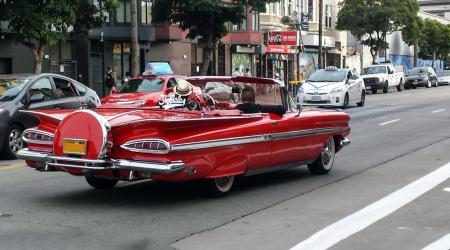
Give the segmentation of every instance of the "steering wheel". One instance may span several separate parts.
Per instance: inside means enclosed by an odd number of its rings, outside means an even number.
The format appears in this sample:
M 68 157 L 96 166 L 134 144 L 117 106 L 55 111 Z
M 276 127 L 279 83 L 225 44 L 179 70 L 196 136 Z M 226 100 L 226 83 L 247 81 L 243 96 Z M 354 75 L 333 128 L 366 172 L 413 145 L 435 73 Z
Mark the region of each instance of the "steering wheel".
M 210 95 L 205 93 L 202 93 L 197 96 L 198 99 L 198 96 L 202 96 L 204 99 L 206 103 L 204 103 L 204 107 L 205 106 L 207 110 L 214 110 L 219 102 L 216 100 Z

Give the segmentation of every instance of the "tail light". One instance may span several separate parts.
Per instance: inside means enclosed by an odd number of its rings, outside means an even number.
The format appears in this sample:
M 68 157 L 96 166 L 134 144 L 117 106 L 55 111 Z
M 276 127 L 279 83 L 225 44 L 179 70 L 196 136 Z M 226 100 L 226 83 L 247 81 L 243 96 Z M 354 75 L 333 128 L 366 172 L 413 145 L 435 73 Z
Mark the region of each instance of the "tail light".
M 124 149 L 133 152 L 147 153 L 160 154 L 166 154 L 170 152 L 171 148 L 170 144 L 166 141 L 158 139 L 145 139 L 143 140 L 136 140 L 127 142 L 120 146 Z
M 38 144 L 40 144 L 53 145 L 54 135 L 50 133 L 44 131 L 32 129 L 28 129 L 23 132 L 22 136 L 23 140 L 27 143 Z

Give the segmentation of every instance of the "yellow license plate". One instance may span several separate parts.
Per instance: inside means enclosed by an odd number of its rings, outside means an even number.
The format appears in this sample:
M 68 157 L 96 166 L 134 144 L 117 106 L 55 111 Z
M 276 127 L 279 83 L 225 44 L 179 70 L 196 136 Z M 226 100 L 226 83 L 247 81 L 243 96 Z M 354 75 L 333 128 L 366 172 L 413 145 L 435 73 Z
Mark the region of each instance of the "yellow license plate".
M 67 154 L 86 155 L 87 143 L 87 141 L 86 140 L 78 139 L 64 139 L 63 142 L 63 151 L 66 155 Z

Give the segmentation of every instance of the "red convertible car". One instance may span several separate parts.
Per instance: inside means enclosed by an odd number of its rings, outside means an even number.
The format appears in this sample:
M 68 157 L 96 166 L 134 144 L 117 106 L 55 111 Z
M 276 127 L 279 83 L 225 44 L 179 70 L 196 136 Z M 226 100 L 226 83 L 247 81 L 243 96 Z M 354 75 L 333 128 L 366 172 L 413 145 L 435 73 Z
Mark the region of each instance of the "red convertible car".
M 165 181 L 203 180 L 211 194 L 220 195 L 228 193 L 232 187 L 236 176 L 257 174 L 306 164 L 313 174 L 326 174 L 331 170 L 336 153 L 351 142 L 345 137 L 350 133 L 349 122 L 349 115 L 340 111 L 312 108 L 302 109 L 293 102 L 282 82 L 271 79 L 244 77 L 228 77 L 218 78 L 198 77 L 189 79 L 193 85 L 214 87 L 219 85 L 220 91 L 230 91 L 229 96 L 235 96 L 227 101 L 218 101 L 206 93 L 197 94 L 191 90 L 182 93 L 186 95 L 165 96 L 156 107 L 141 107 L 113 104 L 105 104 L 94 110 L 57 110 L 23 111 L 38 118 L 41 122 L 37 127 L 24 131 L 23 138 L 29 147 L 18 152 L 18 156 L 26 161 L 29 166 L 39 171 L 62 171 L 78 176 L 84 176 L 89 184 L 95 188 L 112 188 L 120 181 L 129 181 L 149 179 Z M 240 100 L 239 91 L 246 86 L 251 86 L 255 89 L 257 102 L 264 104 L 279 104 L 284 106 L 288 112 L 282 116 L 272 113 L 258 113 L 246 114 L 233 108 Z M 225 87 L 221 84 L 207 84 L 211 82 L 221 82 L 230 87 Z

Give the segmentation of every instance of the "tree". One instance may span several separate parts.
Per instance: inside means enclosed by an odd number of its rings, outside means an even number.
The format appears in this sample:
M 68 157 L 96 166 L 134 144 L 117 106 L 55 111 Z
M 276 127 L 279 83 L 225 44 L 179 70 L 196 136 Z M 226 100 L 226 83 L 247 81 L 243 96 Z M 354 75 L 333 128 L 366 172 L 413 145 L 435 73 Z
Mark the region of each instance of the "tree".
M 421 35 L 418 42 L 420 50 L 419 56 L 422 58 L 429 59 L 433 60 L 433 66 L 436 59 L 446 60 L 450 51 L 450 30 L 449 26 L 441 23 L 435 20 L 425 19 L 423 22 L 423 26 L 421 31 Z
M 237 0 L 228 2 L 217 0 L 157 0 L 153 6 L 152 15 L 155 23 L 164 23 L 175 24 L 184 31 L 188 30 L 187 38 L 192 39 L 199 38 L 205 45 L 203 63 L 201 70 L 201 75 L 206 75 L 208 69 L 211 61 L 211 53 L 216 46 L 219 40 L 227 34 L 228 30 L 226 24 L 230 22 L 234 24 L 240 24 L 246 17 L 246 7 L 250 5 L 249 11 L 265 11 L 266 3 L 280 1 L 278 0 Z
M 93 5 L 90 0 L 4 0 L 0 2 L 0 19 L 9 23 L 9 28 L 14 33 L 16 42 L 20 43 L 31 49 L 33 53 L 35 62 L 34 72 L 39 74 L 42 70 L 42 65 L 45 47 L 54 45 L 59 41 L 65 40 L 72 34 L 80 35 L 85 34 L 90 29 L 102 25 L 105 18 L 102 12 L 114 9 L 117 4 L 117 0 L 97 0 L 98 4 Z
M 131 0 L 130 4 L 131 8 L 131 76 L 134 77 L 138 76 L 140 72 L 139 71 L 139 54 L 138 33 L 138 27 L 137 6 L 137 0 Z
M 423 25 L 423 21 L 417 14 L 419 10 L 418 4 L 416 0 L 407 0 L 405 4 L 400 6 L 404 9 L 399 11 L 405 14 L 402 15 L 403 21 L 402 19 L 403 27 L 401 28 L 402 40 L 410 46 L 414 46 L 414 55 L 413 64 L 415 68 L 417 66 L 418 52 L 418 40 L 421 35 Z
M 376 63 L 376 58 L 381 50 L 389 48 L 389 45 L 386 41 L 387 34 L 399 30 L 402 26 L 405 19 L 404 16 L 410 13 L 403 13 L 405 7 L 411 0 L 344 0 L 340 3 L 341 9 L 339 13 L 336 28 L 339 30 L 348 30 L 364 45 L 370 47 L 370 52 L 372 56 L 373 63 Z

